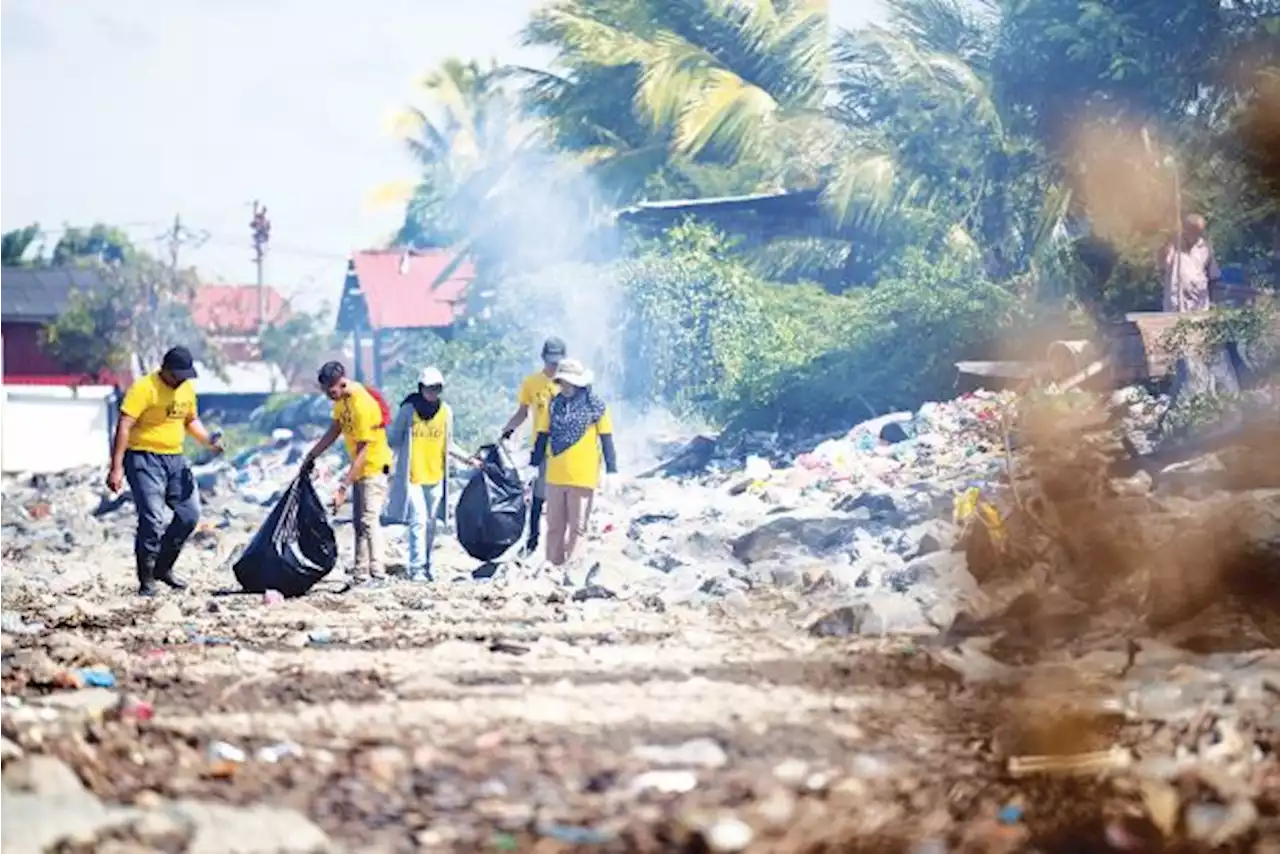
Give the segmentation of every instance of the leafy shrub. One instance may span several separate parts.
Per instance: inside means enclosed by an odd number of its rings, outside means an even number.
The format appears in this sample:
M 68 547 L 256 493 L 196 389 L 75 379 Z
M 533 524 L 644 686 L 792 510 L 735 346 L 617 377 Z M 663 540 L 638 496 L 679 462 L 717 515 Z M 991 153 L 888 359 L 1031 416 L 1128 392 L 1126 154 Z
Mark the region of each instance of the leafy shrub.
M 843 340 L 832 348 L 757 384 L 733 421 L 734 428 L 793 430 L 840 429 L 876 414 L 914 407 L 926 400 L 950 396 L 955 380 L 955 361 L 982 353 L 1010 321 L 1017 302 L 1008 291 L 989 282 L 971 265 L 946 257 L 932 264 L 919 254 L 904 264 L 899 277 L 849 297 L 843 317 L 835 324 Z M 797 322 L 821 322 L 811 318 L 797 318 Z

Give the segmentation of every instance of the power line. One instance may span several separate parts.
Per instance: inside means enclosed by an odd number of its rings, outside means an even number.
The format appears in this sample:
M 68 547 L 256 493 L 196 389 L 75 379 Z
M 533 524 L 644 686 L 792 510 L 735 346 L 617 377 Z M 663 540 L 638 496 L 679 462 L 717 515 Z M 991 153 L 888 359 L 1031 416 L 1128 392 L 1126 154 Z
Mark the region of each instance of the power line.
M 184 245 L 188 245 L 197 248 L 207 242 L 210 236 L 209 232 L 202 230 L 193 230 L 187 227 L 182 223 L 180 214 L 175 214 L 172 226 L 169 230 L 156 237 L 157 241 L 163 241 L 167 246 L 169 252 L 171 269 L 177 270 L 178 266 L 179 254 Z

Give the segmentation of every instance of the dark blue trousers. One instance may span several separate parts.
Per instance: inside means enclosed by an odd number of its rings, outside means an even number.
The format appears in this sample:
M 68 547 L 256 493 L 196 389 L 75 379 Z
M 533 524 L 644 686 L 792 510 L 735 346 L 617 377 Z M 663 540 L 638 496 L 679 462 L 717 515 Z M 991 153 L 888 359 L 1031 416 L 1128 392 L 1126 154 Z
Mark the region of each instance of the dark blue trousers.
M 140 564 L 156 566 L 161 575 L 171 569 L 185 543 L 196 527 L 200 514 L 199 493 L 195 479 L 183 455 L 160 454 L 138 451 L 127 451 L 124 460 L 125 475 L 139 516 L 134 549 Z M 172 511 L 172 519 L 164 526 L 165 508 Z

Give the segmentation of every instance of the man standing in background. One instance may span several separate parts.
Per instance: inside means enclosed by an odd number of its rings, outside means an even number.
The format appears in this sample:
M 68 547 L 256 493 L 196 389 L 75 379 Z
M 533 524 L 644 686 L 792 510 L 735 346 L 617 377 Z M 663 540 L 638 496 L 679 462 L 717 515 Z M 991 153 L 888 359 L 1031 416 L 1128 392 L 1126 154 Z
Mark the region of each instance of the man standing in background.
M 1212 306 L 1211 293 L 1222 277 L 1212 246 L 1206 235 L 1206 220 L 1202 215 L 1193 213 L 1184 217 L 1181 231 L 1162 248 L 1157 258 L 1163 281 L 1163 311 L 1176 313 L 1208 311 Z M 1213 391 L 1235 393 L 1240 391 L 1240 380 L 1237 372 L 1242 364 L 1235 342 L 1229 342 L 1223 349 L 1211 355 L 1207 362 L 1194 352 L 1180 357 L 1175 364 L 1175 380 L 1167 413 L 1172 410 L 1181 396 L 1188 393 L 1195 394 Z
M 135 549 L 139 596 L 154 597 L 156 579 L 177 590 L 185 589 L 186 584 L 172 572 L 184 543 L 194 531 L 200 517 L 199 490 L 182 450 L 186 433 L 216 453 L 223 450 L 219 440 L 211 436 L 198 418 L 196 395 L 191 381 L 197 376 L 189 349 L 175 346 L 164 355 L 160 369 L 132 383 L 121 403 L 107 485 L 111 493 L 119 492 L 127 478 L 138 515 Z M 167 506 L 173 517 L 162 532 L 163 510 Z
M 1163 281 L 1163 311 L 1171 312 L 1204 311 L 1211 306 L 1210 289 L 1222 278 L 1211 244 L 1205 235 L 1206 221 L 1200 214 L 1190 214 L 1184 218 L 1181 233 L 1163 247 L 1158 259 Z
M 384 546 L 380 514 L 388 492 L 388 476 L 391 470 L 392 458 L 381 406 L 370 390 L 347 377 L 344 366 L 337 361 L 323 364 L 318 374 L 318 383 L 333 403 L 333 419 L 328 430 L 316 443 L 303 459 L 302 472 L 309 472 L 317 458 L 329 448 L 340 435 L 344 438 L 351 465 L 333 498 L 334 511 L 345 503 L 349 488 L 354 495 L 353 524 L 355 535 L 355 553 L 352 584 L 384 580 Z
M 560 362 L 566 355 L 566 346 L 564 340 L 553 336 L 545 340 L 541 352 L 543 366 L 541 370 L 531 374 L 522 382 L 518 394 L 518 406 L 501 433 L 502 441 L 507 441 L 526 419 L 532 414 L 531 444 L 537 440 L 536 426 L 543 422 L 550 400 L 557 392 L 554 376 Z M 538 468 L 538 474 L 534 482 L 528 522 L 528 539 L 521 556 L 528 556 L 535 552 L 539 544 L 541 519 L 546 497 L 546 463 L 544 459 Z

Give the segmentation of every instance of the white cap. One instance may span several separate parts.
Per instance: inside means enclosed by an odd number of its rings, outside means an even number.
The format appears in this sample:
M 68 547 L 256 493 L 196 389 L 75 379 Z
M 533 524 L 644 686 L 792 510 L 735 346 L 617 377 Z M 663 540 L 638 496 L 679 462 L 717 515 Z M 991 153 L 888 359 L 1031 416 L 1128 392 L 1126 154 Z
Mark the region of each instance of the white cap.
M 418 377 L 418 384 L 422 386 L 444 386 L 444 379 L 442 373 L 434 366 L 428 366 L 421 371 Z
M 562 381 L 579 388 L 591 385 L 593 378 L 592 372 L 584 367 L 578 360 L 565 358 L 558 363 L 554 380 Z

